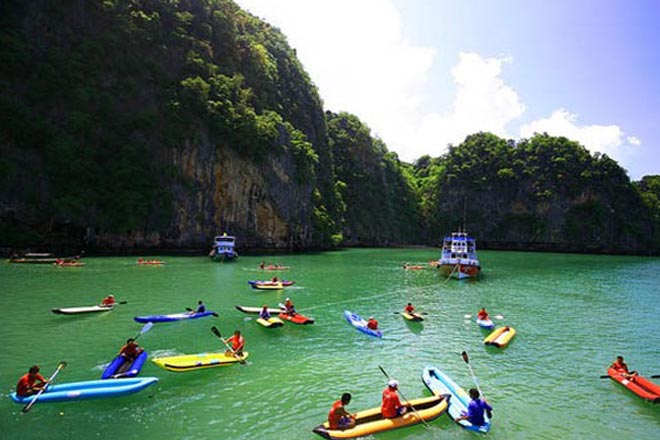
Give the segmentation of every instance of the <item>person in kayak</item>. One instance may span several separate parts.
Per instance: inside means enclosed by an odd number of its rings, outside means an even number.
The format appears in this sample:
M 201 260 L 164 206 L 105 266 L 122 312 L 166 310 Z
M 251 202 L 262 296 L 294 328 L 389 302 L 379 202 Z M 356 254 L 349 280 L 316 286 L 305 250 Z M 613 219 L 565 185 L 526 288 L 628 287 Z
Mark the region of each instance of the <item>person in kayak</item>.
M 289 315 L 293 316 L 296 314 L 295 307 L 290 298 L 287 297 L 285 301 L 285 313 Z
M 404 309 L 405 312 L 412 315 L 414 314 L 415 307 L 409 302 Z
M 196 311 L 193 313 L 202 313 L 206 312 L 206 308 L 202 300 L 200 300 L 199 299 L 198 304 Z
M 33 395 L 42 390 L 48 383 L 46 379 L 39 373 L 40 369 L 38 365 L 30 366 L 29 372 L 22 376 L 19 380 L 17 384 L 16 392 L 18 396 L 25 397 Z
M 232 350 L 227 350 L 226 355 L 230 355 L 232 354 L 237 357 L 242 355 L 245 343 L 244 338 L 239 330 L 235 330 L 234 334 L 224 342 L 231 344 Z M 233 354 L 232 352 L 233 349 Z
M 377 330 L 378 328 L 378 321 L 372 316 L 368 318 L 367 327 L 372 330 Z
M 469 394 L 472 399 L 468 406 L 468 413 L 460 416 L 455 419 L 456 421 L 467 420 L 474 426 L 483 426 L 486 422 L 484 416 L 484 411 L 488 412 L 488 416 L 492 417 L 491 411 L 494 409 L 484 400 L 480 399 L 480 395 L 478 390 L 474 388 L 470 388 Z
M 637 371 L 629 371 L 628 367 L 624 360 L 623 356 L 617 356 L 616 360 L 612 363 L 613 364 L 609 367 L 615 370 L 624 377 L 631 379 L 638 375 Z
M 115 299 L 113 294 L 110 294 L 107 296 L 102 300 L 100 305 L 103 307 L 112 307 L 115 303 Z
M 356 424 L 356 420 L 354 416 L 347 412 L 345 408 L 350 402 L 352 397 L 350 393 L 343 393 L 340 400 L 336 400 L 328 414 L 328 419 L 329 429 L 336 430 L 344 430 L 353 428 Z
M 269 320 L 271 317 L 271 315 L 269 311 L 268 312 L 268 307 L 267 305 L 263 305 L 263 307 L 260 313 L 259 312 L 259 317 L 265 320 Z
M 389 380 L 387 387 L 382 394 L 382 399 L 381 412 L 384 418 L 394 418 L 403 415 L 407 411 L 407 407 L 403 406 L 400 401 L 399 397 L 397 393 L 398 387 L 398 381 L 394 380 Z
M 265 269 L 265 261 L 261 261 L 260 265 L 259 263 L 259 268 L 261 269 Z
M 121 348 L 118 354 L 124 358 L 124 363 L 131 363 L 143 352 L 143 348 L 139 347 L 137 343 L 134 338 L 128 338 L 126 342 Z
M 271 279 L 271 283 L 275 283 L 279 282 L 279 278 L 277 276 L 273 276 Z
M 480 311 L 477 314 L 477 319 L 482 320 L 488 320 L 489 318 L 489 316 L 485 309 L 485 308 L 482 307 Z

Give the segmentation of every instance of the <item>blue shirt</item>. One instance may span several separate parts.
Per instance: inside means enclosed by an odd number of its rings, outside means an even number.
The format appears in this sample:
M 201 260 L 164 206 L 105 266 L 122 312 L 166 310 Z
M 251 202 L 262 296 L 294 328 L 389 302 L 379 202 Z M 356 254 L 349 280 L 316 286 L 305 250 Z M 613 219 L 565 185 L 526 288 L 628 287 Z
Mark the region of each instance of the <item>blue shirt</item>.
M 486 423 L 484 417 L 484 410 L 492 411 L 493 408 L 488 404 L 484 402 L 480 399 L 476 399 L 471 401 L 468 406 L 468 421 L 476 426 L 482 426 Z
M 200 304 L 197 309 L 196 312 L 197 313 L 203 313 L 207 310 L 206 309 L 204 304 Z

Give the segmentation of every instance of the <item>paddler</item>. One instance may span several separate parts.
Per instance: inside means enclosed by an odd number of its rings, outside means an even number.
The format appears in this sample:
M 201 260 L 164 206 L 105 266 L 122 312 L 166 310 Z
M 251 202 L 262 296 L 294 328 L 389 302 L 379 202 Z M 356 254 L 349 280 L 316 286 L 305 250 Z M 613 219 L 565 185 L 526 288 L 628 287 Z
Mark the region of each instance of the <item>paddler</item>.
M 631 379 L 638 375 L 637 371 L 630 372 L 627 365 L 624 360 L 623 356 L 617 356 L 615 362 L 609 367 L 615 370 L 624 377 Z
M 143 352 L 143 348 L 139 347 L 137 343 L 134 338 L 128 338 L 125 345 L 121 347 L 119 353 L 124 359 L 124 363 L 131 363 Z
M 474 388 L 470 388 L 469 394 L 472 399 L 468 406 L 468 412 L 456 418 L 455 421 L 468 420 L 473 426 L 483 426 L 486 422 L 484 416 L 484 411 L 488 411 L 489 417 L 491 416 L 491 412 L 493 409 L 484 398 L 484 400 L 480 399 L 480 395 L 478 390 Z
M 381 412 L 383 417 L 388 418 L 394 418 L 403 415 L 407 411 L 407 407 L 403 406 L 401 403 L 397 392 L 399 384 L 397 380 L 389 380 L 387 387 L 382 394 L 382 399 Z
M 404 309 L 405 312 L 411 315 L 415 315 L 414 314 L 415 307 L 409 302 Z
M 228 350 L 226 353 L 227 356 L 232 354 L 237 357 L 242 355 L 245 342 L 244 338 L 239 330 L 235 330 L 235 331 L 232 337 L 228 338 L 225 342 L 231 345 L 232 350 Z
M 378 321 L 372 316 L 370 316 L 367 323 L 367 327 L 372 330 L 377 330 L 378 328 Z
M 115 303 L 115 298 L 113 294 L 110 294 L 107 296 L 102 300 L 100 305 L 103 307 L 112 307 Z
M 488 320 L 489 318 L 489 316 L 484 307 L 482 307 L 477 314 L 477 319 L 482 320 Z
M 269 311 L 268 312 L 268 307 L 267 305 L 263 305 L 261 312 L 259 313 L 259 317 L 265 320 L 269 320 L 271 317 L 271 315 Z
M 19 380 L 17 384 L 16 392 L 18 396 L 25 397 L 33 395 L 37 393 L 41 390 L 48 384 L 47 380 L 39 373 L 40 369 L 38 365 L 30 366 L 29 372 L 22 376 Z
M 294 316 L 296 313 L 294 305 L 291 300 L 291 299 L 287 297 L 285 301 L 285 313 L 289 315 Z
M 335 402 L 328 414 L 328 419 L 329 429 L 336 430 L 344 430 L 353 428 L 355 426 L 356 422 L 355 416 L 351 415 L 345 408 L 350 402 L 352 397 L 350 393 L 343 393 L 341 399 Z

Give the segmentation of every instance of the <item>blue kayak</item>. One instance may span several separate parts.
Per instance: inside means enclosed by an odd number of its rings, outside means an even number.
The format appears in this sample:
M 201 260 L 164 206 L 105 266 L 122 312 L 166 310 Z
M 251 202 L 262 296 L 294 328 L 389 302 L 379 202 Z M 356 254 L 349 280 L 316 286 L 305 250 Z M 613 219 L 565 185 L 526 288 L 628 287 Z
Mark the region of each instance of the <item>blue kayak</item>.
M 344 314 L 348 322 L 352 325 L 358 330 L 366 334 L 377 337 L 382 337 L 382 332 L 379 330 L 374 330 L 367 327 L 367 322 L 362 318 L 356 314 L 349 311 L 345 311 Z
M 434 394 L 449 395 L 449 406 L 447 412 L 450 417 L 465 429 L 478 432 L 486 433 L 490 430 L 491 424 L 489 418 L 484 414 L 486 423 L 481 426 L 475 426 L 467 420 L 462 420 L 456 421 L 457 417 L 467 414 L 468 406 L 471 399 L 466 391 L 456 384 L 454 381 L 441 371 L 433 366 L 428 365 L 423 369 L 422 376 L 422 380 L 430 391 Z
M 484 320 L 478 318 L 477 317 L 476 322 L 479 326 L 480 327 L 486 329 L 491 330 L 495 328 L 495 325 L 493 321 L 489 318 Z
M 139 323 L 156 322 L 169 322 L 202 318 L 209 316 L 217 316 L 217 313 L 210 311 L 206 311 L 208 312 L 196 313 L 186 312 L 173 314 L 163 315 L 140 316 L 134 317 L 134 320 Z
M 114 379 L 86 381 L 52 385 L 47 388 L 38 398 L 39 403 L 82 400 L 100 398 L 117 397 L 135 393 L 157 382 L 158 377 L 146 377 L 144 378 Z M 35 396 L 19 397 L 14 391 L 11 395 L 12 400 L 16 403 L 27 404 L 33 400 Z
M 125 357 L 119 355 L 115 357 L 111 363 L 107 366 L 102 375 L 102 379 L 119 378 L 121 377 L 126 378 L 137 376 L 141 370 L 148 356 L 146 351 L 142 351 L 133 361 L 130 365 L 125 365 Z

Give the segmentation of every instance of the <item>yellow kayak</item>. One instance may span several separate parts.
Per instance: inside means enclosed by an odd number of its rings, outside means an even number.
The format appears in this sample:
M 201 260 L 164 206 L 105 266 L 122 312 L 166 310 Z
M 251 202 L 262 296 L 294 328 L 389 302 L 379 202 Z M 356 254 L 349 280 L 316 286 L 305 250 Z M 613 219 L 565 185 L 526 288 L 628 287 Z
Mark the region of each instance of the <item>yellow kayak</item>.
M 354 428 L 344 430 L 334 429 L 329 429 L 329 425 L 327 421 L 313 429 L 313 432 L 327 439 L 339 439 L 352 438 L 366 436 L 376 433 L 418 424 L 424 421 L 428 422 L 437 418 L 446 411 L 448 404 L 446 399 L 441 394 L 436 396 L 414 399 L 408 402 L 402 402 L 403 406 L 408 406 L 412 404 L 416 410 L 416 413 L 409 408 L 404 415 L 390 419 L 382 417 L 381 408 L 379 407 L 362 411 L 356 413 L 356 424 Z
M 505 347 L 515 335 L 516 331 L 513 327 L 505 326 L 496 329 L 492 332 L 484 339 L 483 343 L 486 345 L 492 345 L 501 348 Z
M 249 353 L 245 351 L 238 359 L 232 355 L 227 355 L 224 352 L 220 353 L 205 353 L 154 358 L 152 360 L 156 365 L 169 371 L 180 372 L 225 366 L 229 366 L 243 361 L 248 357 Z

